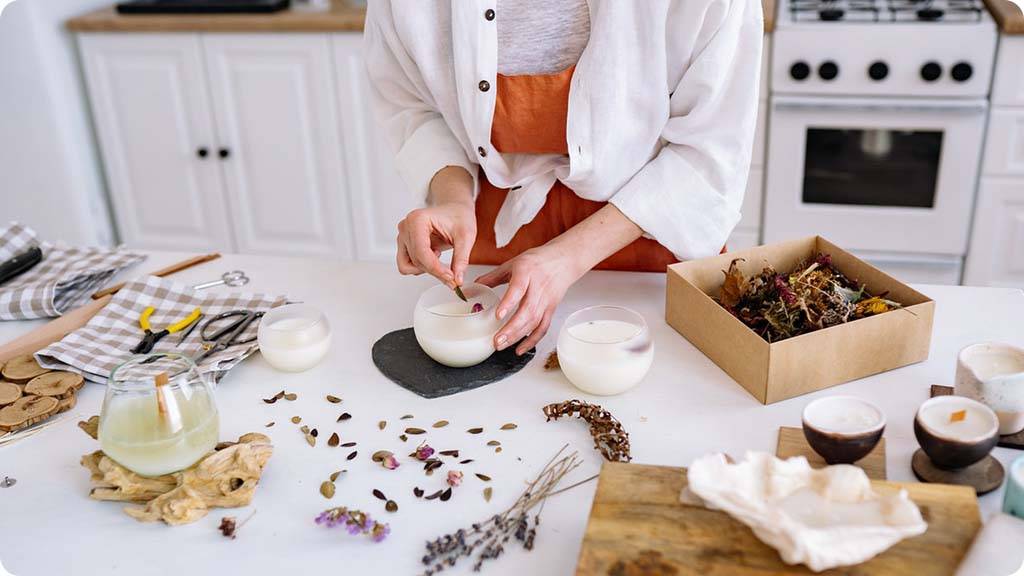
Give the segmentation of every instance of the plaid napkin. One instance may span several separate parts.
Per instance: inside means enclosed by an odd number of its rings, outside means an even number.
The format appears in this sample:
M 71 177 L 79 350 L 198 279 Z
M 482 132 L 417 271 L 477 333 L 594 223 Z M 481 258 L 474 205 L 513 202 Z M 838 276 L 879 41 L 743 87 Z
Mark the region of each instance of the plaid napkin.
M 95 248 L 78 248 L 39 242 L 33 230 L 18 223 L 12 223 L 4 228 L 0 228 L 0 262 L 5 261 L 37 245 L 43 250 L 43 260 L 33 268 L 0 286 L 0 320 L 16 320 L 60 316 L 63 312 L 76 307 L 88 299 L 92 293 L 103 286 L 118 271 L 141 262 L 146 256 L 126 251 Z
M 207 320 L 221 313 L 237 310 L 265 312 L 285 300 L 284 296 L 275 296 L 264 294 L 200 292 L 186 285 L 151 276 L 129 282 L 111 300 L 105 307 L 84 326 L 36 353 L 36 359 L 45 368 L 80 372 L 89 381 L 104 383 L 115 367 L 132 357 L 131 350 L 145 335 L 139 325 L 139 316 L 148 305 L 156 308 L 150 319 L 153 330 L 159 330 L 185 317 L 197 306 L 204 316 L 180 346 L 179 340 L 186 330 L 165 336 L 154 347 L 153 352 L 178 352 L 195 358 L 203 352 L 201 329 Z M 255 340 L 250 343 L 233 346 L 210 355 L 200 363 L 200 373 L 212 373 L 216 379 L 259 348 Z M 240 335 L 240 339 L 255 338 L 259 324 L 256 320 Z M 232 319 L 223 319 L 216 326 L 229 324 Z

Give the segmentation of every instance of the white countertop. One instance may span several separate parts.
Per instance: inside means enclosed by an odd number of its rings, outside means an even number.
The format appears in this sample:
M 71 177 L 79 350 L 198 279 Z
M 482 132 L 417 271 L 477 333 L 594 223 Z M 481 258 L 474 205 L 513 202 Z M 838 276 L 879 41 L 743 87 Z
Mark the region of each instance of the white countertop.
M 443 399 L 425 400 L 391 383 L 376 370 L 369 355 L 373 342 L 388 331 L 409 326 L 416 297 L 433 282 L 427 278 L 400 278 L 392 265 L 230 255 L 173 277 L 188 284 L 210 279 L 227 270 L 243 269 L 253 280 L 245 289 L 280 293 L 324 308 L 335 332 L 331 353 L 321 365 L 304 374 L 278 374 L 257 355 L 226 375 L 218 389 L 222 441 L 253 430 L 271 435 L 276 448 L 249 509 L 214 509 L 206 518 L 184 527 L 139 523 L 121 512 L 122 504 L 89 500 L 88 472 L 78 464 L 81 456 L 99 448 L 75 424 L 100 410 L 103 387 L 87 384 L 69 418 L 30 438 L 0 449 L 0 474 L 17 478 L 17 485 L 0 491 L 0 561 L 15 576 L 194 574 L 418 574 L 424 542 L 505 509 L 560 446 L 569 442 L 586 460 L 574 480 L 596 473 L 601 463 L 584 424 L 574 419 L 545 423 L 541 406 L 575 397 L 600 403 L 622 421 L 630 435 L 634 462 L 682 466 L 708 452 L 774 451 L 778 426 L 799 426 L 801 408 L 813 398 L 839 393 L 863 396 L 887 412 L 887 463 L 890 480 L 914 481 L 909 460 L 916 447 L 911 418 L 933 384 L 952 384 L 956 351 L 972 342 L 996 340 L 1024 346 L 1024 293 L 1018 290 L 927 286 L 918 287 L 938 302 L 929 361 L 764 407 L 664 322 L 664 275 L 592 272 L 569 292 L 534 360 L 523 371 L 499 383 Z M 544 358 L 553 347 L 562 319 L 579 308 L 599 303 L 625 305 L 645 315 L 657 345 L 652 371 L 637 389 L 616 398 L 589 397 L 572 387 L 559 372 L 543 372 Z M 592 482 L 551 499 L 545 508 L 533 552 L 513 548 L 483 569 L 489 574 L 573 574 L 596 483 Z M 431 492 L 443 485 L 446 466 L 430 477 L 404 456 L 416 446 L 416 436 L 404 444 L 396 437 L 406 425 L 428 429 L 425 439 L 438 450 L 455 449 L 476 462 L 461 467 L 466 477 L 449 502 L 418 500 L 412 496 L 413 485 Z M 392 536 L 380 544 L 314 525 L 313 518 L 324 508 L 339 505 L 360 508 L 391 524 Z M 222 516 L 247 517 L 253 508 L 259 511 L 231 542 L 216 530 Z M 391 472 L 370 461 L 371 452 L 386 448 L 402 456 L 403 467 Z M 359 458 L 346 462 L 347 449 L 327 447 L 326 440 L 332 431 L 358 443 Z M 43 322 L 0 322 L 0 342 L 5 342 Z M 320 431 L 320 442 L 312 449 L 289 419 L 296 415 Z M 326 501 L 317 489 L 330 472 L 349 469 L 338 481 L 335 499 Z M 133 272 L 142 273 L 183 258 L 182 254 L 156 253 Z M 1000 508 L 1003 489 L 980 498 L 983 519 Z M 399 512 L 390 515 L 370 492 L 377 487 L 399 503 Z M 268 405 L 260 400 L 284 389 L 299 394 L 298 401 Z M 491 475 L 494 497 L 486 504 L 475 471 Z M 993 454 L 1005 464 L 1024 453 L 998 447 Z M 484 444 L 499 439 L 505 449 L 498 455 Z M 342 405 L 325 402 L 326 393 L 343 397 Z M 429 428 L 439 418 L 452 422 L 446 429 Z M 504 422 L 518 423 L 517 431 L 497 431 Z M 354 415 L 348 422 L 334 423 L 343 410 Z M 466 428 L 484 426 L 485 434 L 468 435 Z M 377 430 L 378 420 L 388 420 L 386 431 Z M 408 412 L 416 419 L 399 421 Z

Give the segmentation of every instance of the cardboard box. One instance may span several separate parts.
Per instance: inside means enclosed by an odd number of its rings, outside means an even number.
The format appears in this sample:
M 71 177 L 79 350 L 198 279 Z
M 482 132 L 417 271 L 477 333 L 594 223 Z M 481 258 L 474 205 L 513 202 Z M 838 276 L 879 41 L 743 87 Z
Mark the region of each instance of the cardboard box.
M 935 305 L 932 300 L 821 237 L 815 236 L 669 266 L 667 284 L 666 321 L 761 402 L 769 404 L 924 360 L 928 358 Z M 850 278 L 865 284 L 872 295 L 888 292 L 886 297 L 902 304 L 904 308 L 816 331 L 770 344 L 717 303 L 712 297 L 718 297 L 729 263 L 736 258 L 743 258 L 739 268 L 748 276 L 759 273 L 768 263 L 781 272 L 790 272 L 802 260 L 812 257 L 817 252 L 831 255 L 834 266 Z

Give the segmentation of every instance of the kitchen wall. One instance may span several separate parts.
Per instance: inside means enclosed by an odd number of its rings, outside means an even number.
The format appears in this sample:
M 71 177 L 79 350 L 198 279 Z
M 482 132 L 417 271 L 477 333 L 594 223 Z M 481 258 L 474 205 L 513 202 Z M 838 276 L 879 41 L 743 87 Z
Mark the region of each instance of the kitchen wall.
M 64 20 L 82 12 L 109 4 L 109 0 L 16 0 L 0 13 L 0 223 L 15 218 L 36 229 L 44 239 L 96 245 L 110 245 L 117 241 L 111 221 L 103 180 L 72 36 L 63 29 Z

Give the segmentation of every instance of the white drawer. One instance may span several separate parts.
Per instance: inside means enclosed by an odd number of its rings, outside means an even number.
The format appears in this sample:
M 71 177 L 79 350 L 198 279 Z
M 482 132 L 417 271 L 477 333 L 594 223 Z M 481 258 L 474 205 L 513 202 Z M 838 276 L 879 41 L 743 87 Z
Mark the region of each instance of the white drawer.
M 983 168 L 983 175 L 1024 175 L 1024 108 L 1018 109 L 1006 109 L 994 108 L 991 112 L 984 157 Z
M 750 248 L 760 245 L 760 232 L 756 229 L 750 229 L 736 228 L 727 241 L 727 247 L 728 251 L 733 252 Z
M 759 229 L 761 225 L 763 194 L 763 170 L 759 168 L 751 168 L 741 209 L 742 218 L 736 227 L 741 228 L 750 228 Z
M 1024 106 L 1024 72 L 1021 67 L 1024 63 L 1024 36 L 1014 36 L 1002 35 L 1000 40 L 995 72 L 993 83 L 992 102 L 995 106 Z
M 767 120 L 769 113 L 767 100 L 761 100 L 758 104 L 758 113 L 751 162 L 751 166 L 756 167 L 764 166 L 765 161 L 765 145 L 767 133 Z
M 983 178 L 980 187 L 964 281 L 967 285 L 978 285 L 1024 287 L 1024 178 Z

